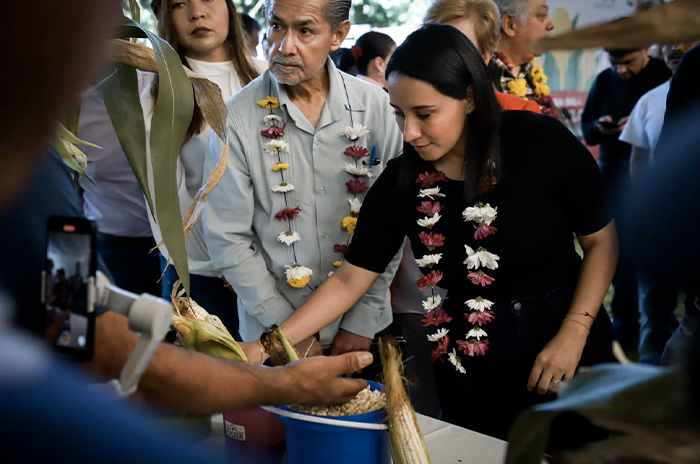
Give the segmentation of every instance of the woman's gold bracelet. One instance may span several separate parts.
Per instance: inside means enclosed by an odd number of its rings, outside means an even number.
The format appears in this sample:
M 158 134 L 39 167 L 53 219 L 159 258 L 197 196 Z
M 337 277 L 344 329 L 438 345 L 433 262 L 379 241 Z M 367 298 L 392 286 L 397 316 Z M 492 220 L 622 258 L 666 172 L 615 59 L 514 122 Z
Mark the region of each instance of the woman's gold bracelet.
M 258 338 L 257 343 L 258 344 L 261 354 L 261 360 L 260 365 L 262 366 L 265 360 L 265 350 L 263 345 L 262 343 Z
M 577 320 L 569 318 L 566 318 L 561 321 L 563 322 L 573 322 L 578 324 L 585 328 L 588 332 L 589 334 L 590 332 L 590 328 L 583 323 Z
M 588 312 L 570 312 L 566 314 L 568 315 L 580 315 L 588 317 L 594 320 L 595 322 L 595 316 L 592 315 Z

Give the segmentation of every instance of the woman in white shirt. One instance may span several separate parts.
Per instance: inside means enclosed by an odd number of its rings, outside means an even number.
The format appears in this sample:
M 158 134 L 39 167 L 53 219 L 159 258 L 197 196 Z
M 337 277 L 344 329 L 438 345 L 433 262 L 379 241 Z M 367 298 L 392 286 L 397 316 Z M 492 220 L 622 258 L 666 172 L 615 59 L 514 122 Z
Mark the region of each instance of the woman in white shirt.
M 184 65 L 218 85 L 224 99 L 228 99 L 267 68 L 267 63 L 250 57 L 240 17 L 232 0 L 154 0 L 151 5 L 158 20 L 158 33 L 178 52 Z M 202 224 L 199 220 L 189 233 L 186 241 L 190 274 L 191 297 L 211 313 L 219 316 L 234 337 L 238 338 L 238 320 L 235 294 L 224 286 L 221 273 L 214 268 L 204 242 Z M 204 159 L 211 129 L 204 120 L 201 110 L 195 105 L 194 113 L 179 155 L 177 171 L 181 212 L 184 216 L 208 173 L 204 173 Z M 157 96 L 158 83 L 157 79 L 140 94 L 148 131 Z M 160 229 L 152 222 L 155 239 L 160 242 Z M 167 250 L 161 246 L 161 251 L 167 258 Z

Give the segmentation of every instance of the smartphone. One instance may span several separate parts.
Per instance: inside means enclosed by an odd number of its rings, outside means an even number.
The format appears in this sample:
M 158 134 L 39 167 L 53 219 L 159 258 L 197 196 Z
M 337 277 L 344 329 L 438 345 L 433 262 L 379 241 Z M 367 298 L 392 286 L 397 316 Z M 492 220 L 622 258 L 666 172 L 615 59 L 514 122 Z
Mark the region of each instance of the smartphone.
M 618 127 L 619 126 L 618 122 L 610 121 L 598 121 L 598 124 L 602 127 L 608 129 L 614 129 Z
M 96 224 L 92 220 L 74 217 L 52 216 L 47 220 L 46 263 L 42 275 L 42 299 L 45 309 L 45 327 L 44 338 L 59 352 L 77 361 L 87 361 L 92 359 L 94 346 L 95 306 L 95 282 L 97 255 L 96 246 Z

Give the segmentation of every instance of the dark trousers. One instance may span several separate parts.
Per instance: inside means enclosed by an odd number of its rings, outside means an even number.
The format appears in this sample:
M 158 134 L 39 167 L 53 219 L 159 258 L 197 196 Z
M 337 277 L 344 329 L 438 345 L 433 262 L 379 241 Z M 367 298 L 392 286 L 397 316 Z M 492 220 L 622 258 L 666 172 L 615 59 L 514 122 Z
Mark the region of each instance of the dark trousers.
M 160 297 L 162 293 L 160 282 L 160 263 L 159 258 L 160 254 L 155 250 L 152 254 L 150 250 L 156 245 L 151 237 L 139 238 L 122 237 L 106 234 L 98 234 L 97 241 L 97 250 L 105 265 L 112 276 L 115 285 L 125 290 L 138 294 L 147 293 Z
M 667 343 L 678 326 L 678 321 L 675 314 L 679 285 L 662 272 L 643 266 L 639 270 L 639 309 L 641 317 L 640 325 L 639 356 L 638 363 L 650 364 L 654 365 L 658 364 Z
M 635 261 L 635 251 L 630 245 L 630 240 L 639 224 L 635 224 L 628 216 L 628 212 L 623 206 L 631 193 L 631 184 L 629 170 L 629 160 L 619 160 L 614 163 L 600 163 L 601 171 L 610 202 L 619 240 L 619 258 L 612 285 L 614 291 L 611 306 L 613 330 L 615 338 L 625 350 L 637 350 L 639 339 L 639 321 L 637 268 Z

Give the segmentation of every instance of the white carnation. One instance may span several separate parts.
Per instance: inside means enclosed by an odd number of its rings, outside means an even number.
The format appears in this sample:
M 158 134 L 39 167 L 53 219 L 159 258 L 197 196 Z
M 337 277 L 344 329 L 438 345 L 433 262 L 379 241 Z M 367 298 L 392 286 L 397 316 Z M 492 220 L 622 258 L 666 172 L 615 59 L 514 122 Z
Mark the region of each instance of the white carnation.
M 351 213 L 358 214 L 359 214 L 362 204 L 359 199 L 355 198 L 353 198 L 349 200 Z
M 466 338 L 475 338 L 480 341 L 482 337 L 487 337 L 487 333 L 484 330 L 477 326 L 475 326 L 466 334 Z
M 372 176 L 367 166 L 358 166 L 352 163 L 345 163 L 344 171 L 352 175 L 360 177 L 365 176 L 371 178 Z
M 439 294 L 434 296 L 430 296 L 427 300 L 422 301 L 422 303 L 424 310 L 429 311 L 436 309 L 440 306 L 441 302 L 441 297 Z
M 291 191 L 295 188 L 293 184 L 284 182 L 278 185 L 272 187 L 272 190 L 277 193 L 286 193 Z
M 350 126 L 346 126 L 341 135 L 343 135 L 350 140 L 357 140 L 363 136 L 369 133 L 369 131 L 366 127 L 359 123 L 357 123 Z
M 473 221 L 479 224 L 489 225 L 496 219 L 497 213 L 497 208 L 493 208 L 487 203 L 486 205 L 479 203 L 476 205 L 465 209 L 462 214 L 466 222 L 467 221 Z
M 466 374 L 466 370 L 462 365 L 461 363 L 461 359 L 457 354 L 454 347 L 450 353 L 448 353 L 448 359 L 450 363 L 454 365 L 457 371 L 463 374 Z
M 286 265 L 285 275 L 287 280 L 291 280 L 293 279 L 300 280 L 307 276 L 309 277 L 313 275 L 313 271 L 310 269 L 301 265 L 296 264 L 292 266 Z
M 277 239 L 281 242 L 284 243 L 289 246 L 294 243 L 300 241 L 300 236 L 298 232 L 294 231 L 285 231 L 280 234 Z
M 289 152 L 289 145 L 283 140 L 271 140 L 264 145 L 264 150 L 269 153 L 273 154 L 282 153 L 282 152 L 287 153 Z
M 489 310 L 494 303 L 481 297 L 477 297 L 476 299 L 471 299 L 466 301 L 465 304 L 472 310 L 482 312 L 486 310 Z
M 440 192 L 440 187 L 432 187 L 434 188 L 422 189 L 421 189 L 418 196 L 421 198 L 429 197 L 432 200 L 436 199 L 433 197 L 445 197 L 445 195 L 441 193 Z
M 438 222 L 441 217 L 439 213 L 435 213 L 432 217 L 426 217 L 422 219 L 417 219 L 417 224 L 422 227 L 424 227 L 430 229 Z
M 417 265 L 422 268 L 427 267 L 431 267 L 439 262 L 442 257 L 442 252 L 437 254 L 433 254 L 425 255 L 419 259 L 414 259 Z
M 279 116 L 274 114 L 269 114 L 263 118 L 263 122 L 265 126 L 275 126 L 280 127 L 283 125 L 283 121 L 282 117 Z
M 497 261 L 500 259 L 497 255 L 489 252 L 483 248 L 480 248 L 475 251 L 466 244 L 465 247 L 468 257 L 463 263 L 467 265 L 468 269 L 472 270 L 481 267 L 485 267 L 492 270 L 496 270 L 499 266 Z
M 441 339 L 445 337 L 449 331 L 449 329 L 444 328 L 440 328 L 435 334 L 431 335 L 427 335 L 427 339 L 432 342 L 437 342 Z

